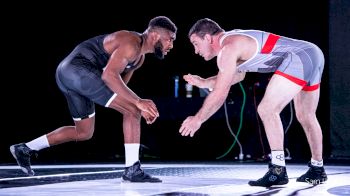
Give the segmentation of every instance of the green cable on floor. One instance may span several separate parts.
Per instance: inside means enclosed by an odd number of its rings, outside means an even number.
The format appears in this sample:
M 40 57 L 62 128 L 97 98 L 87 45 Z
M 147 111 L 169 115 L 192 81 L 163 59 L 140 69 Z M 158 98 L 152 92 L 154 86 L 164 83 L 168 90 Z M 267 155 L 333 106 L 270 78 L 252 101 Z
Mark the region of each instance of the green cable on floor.
M 226 152 L 222 155 L 216 158 L 216 159 L 220 159 L 226 156 L 232 149 L 235 145 L 237 141 L 237 139 L 241 130 L 243 122 L 243 113 L 245 105 L 246 99 L 246 94 L 242 84 L 241 85 L 241 81 L 239 84 L 242 91 L 243 96 L 243 100 L 240 113 L 240 121 L 239 125 L 235 139 L 233 143 L 227 151 L 228 152 Z

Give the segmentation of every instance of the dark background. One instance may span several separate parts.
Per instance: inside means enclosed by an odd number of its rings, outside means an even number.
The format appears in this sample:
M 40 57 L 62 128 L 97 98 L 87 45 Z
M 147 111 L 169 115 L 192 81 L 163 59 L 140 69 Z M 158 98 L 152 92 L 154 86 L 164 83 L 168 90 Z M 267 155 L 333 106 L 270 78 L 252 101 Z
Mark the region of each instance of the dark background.
M 141 32 L 145 30 L 150 19 L 159 15 L 166 15 L 178 26 L 178 33 L 173 49 L 162 62 L 151 55 L 147 55 L 144 65 L 136 71 L 129 85 L 140 97 L 154 99 L 160 112 L 160 117 L 153 125 L 147 125 L 142 120 L 142 160 L 159 161 L 197 161 L 234 160 L 239 152 L 239 146 L 234 141 L 226 124 L 223 107 L 202 126 L 193 138 L 182 137 L 178 132 L 181 122 L 189 115 L 194 115 L 204 100 L 195 87 L 192 99 L 185 98 L 184 82 L 181 76 L 188 73 L 197 74 L 207 78 L 217 73 L 215 60 L 206 62 L 199 56 L 194 54 L 194 50 L 187 37 L 188 31 L 194 22 L 201 18 L 208 17 L 219 23 L 224 30 L 239 29 L 258 29 L 293 38 L 305 40 L 315 43 L 324 51 L 326 61 L 321 88 L 321 96 L 317 114 L 324 133 L 324 155 L 326 160 L 342 160 L 350 158 L 349 135 L 349 62 L 349 3 L 345 0 L 322 0 L 320 1 L 266 1 L 260 4 L 253 1 L 231 2 L 227 7 L 223 2 L 219 5 L 201 3 L 197 8 L 180 5 L 174 6 L 175 2 L 148 2 L 147 8 L 144 4 L 126 5 L 116 5 L 102 2 L 92 4 L 86 3 L 76 6 L 69 4 L 51 2 L 46 5 L 22 4 L 11 7 L 12 12 L 4 18 L 3 29 L 3 69 L 2 74 L 3 92 L 2 133 L 0 145 L 0 163 L 15 163 L 8 150 L 11 144 L 29 141 L 61 126 L 73 124 L 67 107 L 65 99 L 56 85 L 54 77 L 56 66 L 79 42 L 96 35 L 108 33 L 123 29 Z M 42 150 L 35 163 L 116 162 L 124 162 L 124 153 L 121 115 L 115 111 L 97 106 L 95 134 L 91 140 L 77 143 L 73 142 Z M 240 113 L 243 105 L 243 91 L 239 85 L 233 86 L 227 99 L 228 116 L 233 132 L 237 133 L 245 155 L 251 155 L 251 160 L 264 160 L 269 150 L 262 125 L 256 114 L 256 106 L 262 98 L 270 74 L 248 73 L 242 84 L 246 97 L 242 117 Z M 306 138 L 292 111 L 288 105 L 281 115 L 286 131 L 285 145 L 294 161 L 306 161 L 310 159 L 310 153 Z M 174 98 L 174 78 L 180 76 L 180 97 Z M 243 122 L 240 127 L 240 116 Z

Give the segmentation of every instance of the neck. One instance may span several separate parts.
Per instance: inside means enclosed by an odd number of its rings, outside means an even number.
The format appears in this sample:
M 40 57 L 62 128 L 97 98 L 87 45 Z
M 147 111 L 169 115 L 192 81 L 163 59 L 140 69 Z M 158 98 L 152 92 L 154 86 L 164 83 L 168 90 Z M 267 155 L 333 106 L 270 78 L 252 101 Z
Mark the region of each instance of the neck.
M 152 53 L 154 49 L 154 47 L 152 46 L 150 37 L 148 32 L 147 31 L 141 34 L 141 39 L 142 37 L 143 41 L 141 48 L 141 53 L 143 54 Z
M 223 37 L 225 33 L 223 32 L 219 33 L 217 36 L 216 34 L 217 40 L 218 45 L 220 45 L 220 41 L 222 37 Z
M 221 47 L 220 40 L 224 34 L 224 32 L 222 32 L 218 34 L 213 36 L 213 49 L 216 51 L 220 51 L 222 46 Z

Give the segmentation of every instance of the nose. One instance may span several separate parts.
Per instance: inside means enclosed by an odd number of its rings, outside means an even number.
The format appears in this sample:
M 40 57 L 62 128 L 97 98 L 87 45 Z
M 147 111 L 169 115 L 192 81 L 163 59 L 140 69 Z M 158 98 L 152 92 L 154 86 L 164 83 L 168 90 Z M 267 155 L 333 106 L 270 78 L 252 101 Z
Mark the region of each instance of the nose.
M 171 41 L 168 48 L 169 48 L 169 50 L 173 48 L 173 41 Z

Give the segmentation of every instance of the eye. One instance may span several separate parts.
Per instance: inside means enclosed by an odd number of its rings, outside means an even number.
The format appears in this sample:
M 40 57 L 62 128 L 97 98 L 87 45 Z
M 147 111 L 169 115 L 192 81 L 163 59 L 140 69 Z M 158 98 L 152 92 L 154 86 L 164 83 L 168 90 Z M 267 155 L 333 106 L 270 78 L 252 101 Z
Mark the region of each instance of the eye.
M 162 37 L 161 39 L 164 40 L 164 41 L 169 43 L 173 41 L 171 38 L 165 37 L 166 38 Z

